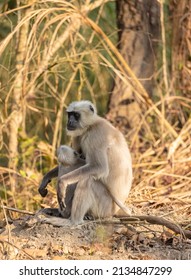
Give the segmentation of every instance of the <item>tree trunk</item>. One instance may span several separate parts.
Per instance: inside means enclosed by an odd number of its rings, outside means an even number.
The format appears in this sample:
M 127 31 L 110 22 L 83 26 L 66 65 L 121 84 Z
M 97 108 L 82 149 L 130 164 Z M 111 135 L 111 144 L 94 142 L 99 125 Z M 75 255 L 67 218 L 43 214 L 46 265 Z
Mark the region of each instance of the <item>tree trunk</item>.
M 26 51 L 26 47 L 29 25 L 29 21 L 26 21 L 19 30 L 17 38 L 18 44 L 17 42 L 16 59 L 16 74 L 13 89 L 13 95 L 11 108 L 11 112 L 9 124 L 9 168 L 16 170 L 17 165 L 18 161 L 18 133 L 20 128 L 23 121 L 24 103 L 24 87 L 23 89 L 25 79 L 24 72 L 24 67 Z M 19 12 L 22 14 L 17 18 L 21 19 L 25 17 L 30 12 L 31 8 L 27 8 Z M 14 174 L 11 178 L 11 187 L 14 191 L 16 180 Z M 17 5 L 19 6 L 22 5 L 22 2 Z M 23 1 L 23 4 L 26 4 L 26 1 Z
M 190 61 L 191 48 L 191 4 L 190 0 L 176 1 L 178 2 L 171 1 L 171 5 L 172 9 L 171 10 L 173 17 L 172 44 L 172 75 L 174 84 L 174 88 L 179 91 L 186 97 L 190 98 L 191 88 L 191 81 L 190 77 L 191 71 L 191 59 Z
M 156 47 L 160 29 L 160 8 L 157 0 L 143 0 L 145 1 L 137 0 L 133 1 L 127 0 L 116 0 L 117 8 L 117 22 L 119 30 L 119 45 L 118 45 L 120 52 L 144 87 L 148 93 L 150 97 L 152 97 L 153 91 L 153 81 L 155 58 L 155 54 L 154 50 Z M 136 97 L 131 87 L 126 85 L 119 77 L 116 77 L 113 91 L 109 101 L 109 109 L 108 118 L 120 127 L 131 128 L 131 129 L 136 128 L 140 122 L 141 106 L 136 99 Z

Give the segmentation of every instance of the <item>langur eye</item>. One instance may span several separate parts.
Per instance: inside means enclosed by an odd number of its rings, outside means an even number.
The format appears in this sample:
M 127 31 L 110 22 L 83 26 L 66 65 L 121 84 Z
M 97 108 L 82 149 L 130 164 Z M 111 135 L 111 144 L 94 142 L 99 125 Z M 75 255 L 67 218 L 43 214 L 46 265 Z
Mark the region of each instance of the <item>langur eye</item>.
M 78 156 L 78 154 L 75 150 L 74 152 L 74 156 Z
M 78 120 L 79 120 L 80 116 L 81 115 L 77 112 L 74 112 L 73 114 L 75 119 Z

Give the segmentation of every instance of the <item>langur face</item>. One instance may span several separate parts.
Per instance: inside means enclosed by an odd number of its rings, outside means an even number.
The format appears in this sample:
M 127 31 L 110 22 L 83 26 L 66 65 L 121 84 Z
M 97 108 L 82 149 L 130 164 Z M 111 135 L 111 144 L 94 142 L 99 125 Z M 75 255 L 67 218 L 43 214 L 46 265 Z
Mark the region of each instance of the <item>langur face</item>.
M 67 146 L 63 145 L 61 145 L 57 150 L 57 152 L 58 162 L 63 164 L 64 165 L 71 165 L 71 166 L 77 163 L 77 161 L 80 156 L 78 153 L 71 148 Z
M 78 102 L 72 102 L 68 107 L 66 113 L 67 111 L 68 117 L 67 128 L 66 130 L 68 135 L 75 137 L 80 136 L 85 133 L 89 126 L 95 123 L 96 118 L 97 116 L 96 109 L 92 103 L 88 101 L 80 101 Z
M 79 123 L 80 121 L 80 117 L 81 117 L 79 112 L 71 111 L 73 112 L 68 112 L 68 116 L 67 129 L 69 131 L 73 131 L 79 128 L 80 127 Z

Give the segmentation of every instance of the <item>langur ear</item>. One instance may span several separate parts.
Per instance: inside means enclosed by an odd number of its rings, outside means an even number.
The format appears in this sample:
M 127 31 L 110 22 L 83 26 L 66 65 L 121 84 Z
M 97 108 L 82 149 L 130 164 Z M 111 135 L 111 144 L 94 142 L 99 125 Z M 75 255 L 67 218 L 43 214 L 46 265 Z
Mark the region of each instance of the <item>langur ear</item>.
M 89 107 L 92 112 L 94 113 L 94 109 L 92 105 L 89 106 Z

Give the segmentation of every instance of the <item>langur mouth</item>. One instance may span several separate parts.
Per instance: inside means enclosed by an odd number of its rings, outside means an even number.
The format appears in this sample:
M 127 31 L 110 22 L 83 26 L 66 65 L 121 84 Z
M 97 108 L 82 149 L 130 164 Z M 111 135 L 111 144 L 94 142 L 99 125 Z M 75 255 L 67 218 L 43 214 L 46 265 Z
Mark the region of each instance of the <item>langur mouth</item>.
M 74 127 L 67 127 L 68 132 L 69 131 L 73 131 L 77 129 Z

